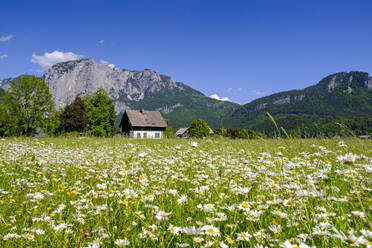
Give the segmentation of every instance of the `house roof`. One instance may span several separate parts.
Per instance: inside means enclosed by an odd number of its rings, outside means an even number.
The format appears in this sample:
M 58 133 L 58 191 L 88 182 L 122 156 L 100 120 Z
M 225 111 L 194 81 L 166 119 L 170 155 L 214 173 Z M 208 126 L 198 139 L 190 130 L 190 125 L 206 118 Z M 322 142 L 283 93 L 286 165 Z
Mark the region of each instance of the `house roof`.
M 210 135 L 214 135 L 214 131 L 209 127 L 209 131 Z
M 179 128 L 175 134 L 176 136 L 181 135 L 182 135 L 186 132 L 187 132 L 189 128 L 180 128 L 180 130 Z M 212 135 L 214 134 L 213 130 L 209 127 L 208 126 L 209 130 L 209 134 Z
M 125 111 L 129 119 L 130 124 L 134 127 L 162 127 L 166 129 L 167 125 L 159 111 L 148 111 L 140 110 L 142 111 L 131 110 L 127 110 Z
M 176 133 L 175 132 L 176 137 L 178 135 L 182 135 L 189 129 L 185 127 L 183 128 L 178 129 Z

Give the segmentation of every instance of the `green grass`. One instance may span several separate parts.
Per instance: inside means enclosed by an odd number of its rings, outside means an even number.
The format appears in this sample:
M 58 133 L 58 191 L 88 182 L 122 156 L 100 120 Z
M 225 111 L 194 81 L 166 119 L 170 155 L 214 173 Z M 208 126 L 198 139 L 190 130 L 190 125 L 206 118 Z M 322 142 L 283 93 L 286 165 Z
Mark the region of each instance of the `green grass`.
M 120 138 L 9 138 L 0 140 L 0 247 L 112 247 L 129 242 L 130 247 L 176 247 L 180 246 L 199 247 L 209 245 L 216 248 L 225 245 L 232 247 L 246 247 L 304 245 L 320 247 L 342 247 L 371 245 L 371 199 L 372 141 L 356 139 L 260 140 L 186 140 L 180 139 L 158 140 L 139 140 Z M 197 146 L 192 146 L 192 142 L 197 142 Z

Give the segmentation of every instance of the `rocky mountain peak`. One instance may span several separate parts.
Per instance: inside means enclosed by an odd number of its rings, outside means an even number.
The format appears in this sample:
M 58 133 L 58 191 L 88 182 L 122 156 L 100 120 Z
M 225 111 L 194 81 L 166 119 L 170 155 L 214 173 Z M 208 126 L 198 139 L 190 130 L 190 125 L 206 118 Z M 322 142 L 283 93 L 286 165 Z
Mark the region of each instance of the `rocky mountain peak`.
M 70 61 L 56 64 L 46 71 L 44 75 L 44 79 L 50 88 L 52 94 L 57 108 L 61 108 L 72 102 L 76 96 L 82 96 L 93 93 L 99 88 L 103 88 L 107 91 L 114 102 L 117 112 L 121 112 L 130 107 L 123 103 L 123 100 L 138 101 L 142 100 L 145 96 L 159 92 L 163 90 L 184 90 L 184 85 L 176 82 L 168 76 L 161 75 L 154 71 L 149 69 L 141 71 L 131 71 L 123 69 L 119 69 L 111 67 L 105 64 L 100 64 L 91 59 L 82 59 L 80 60 Z

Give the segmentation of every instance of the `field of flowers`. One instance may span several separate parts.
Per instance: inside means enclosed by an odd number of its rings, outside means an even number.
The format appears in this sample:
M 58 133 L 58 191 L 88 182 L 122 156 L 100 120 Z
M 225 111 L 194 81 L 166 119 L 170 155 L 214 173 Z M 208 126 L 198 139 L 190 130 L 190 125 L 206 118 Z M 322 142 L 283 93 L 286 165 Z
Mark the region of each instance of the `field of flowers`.
M 40 139 L 10 138 L 0 140 L 0 247 L 228 247 L 372 247 L 371 213 L 372 157 L 372 140 L 259 140 L 253 141 L 221 140 L 135 140 L 120 138 L 103 139 L 93 138 L 46 138 Z

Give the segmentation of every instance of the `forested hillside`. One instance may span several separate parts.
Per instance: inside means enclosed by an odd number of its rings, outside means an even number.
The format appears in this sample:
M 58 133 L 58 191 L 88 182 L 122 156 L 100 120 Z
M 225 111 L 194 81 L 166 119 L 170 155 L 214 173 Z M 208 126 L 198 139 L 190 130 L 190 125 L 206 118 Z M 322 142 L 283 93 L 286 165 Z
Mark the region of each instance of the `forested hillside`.
M 349 73 L 343 72 L 330 75 L 323 79 L 316 85 L 300 90 L 294 90 L 275 94 L 265 97 L 256 100 L 243 106 L 231 114 L 232 125 L 239 128 L 248 127 L 256 130 L 263 131 L 268 134 L 276 131 L 276 128 L 266 114 L 268 112 L 274 117 L 278 124 L 284 128 L 290 133 L 301 136 L 317 136 L 321 135 L 330 136 L 348 132 L 353 132 L 358 135 L 372 132 L 371 124 L 372 120 L 372 81 L 368 73 L 355 71 Z

